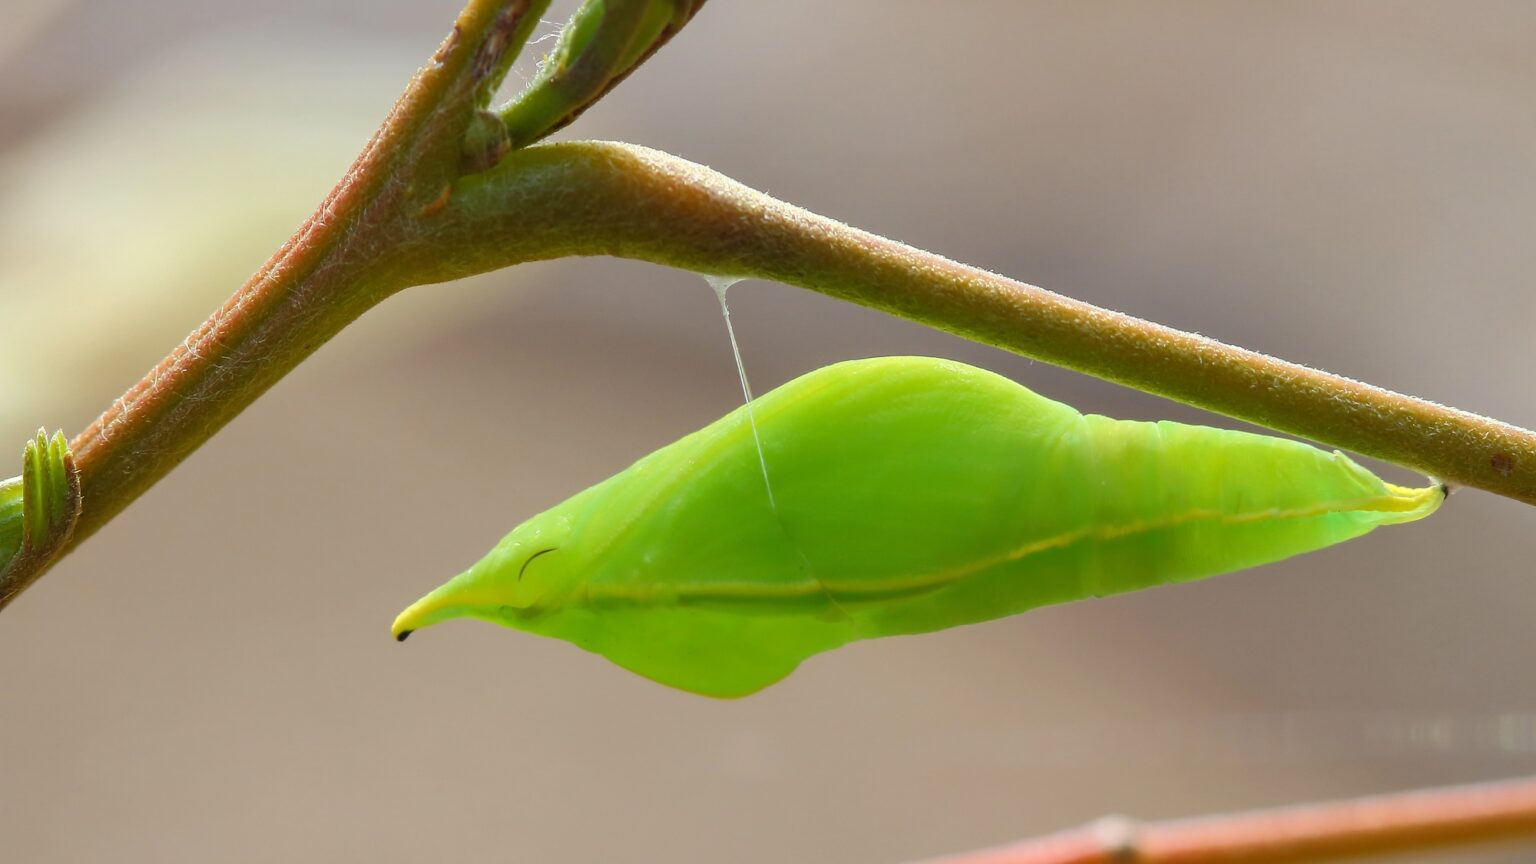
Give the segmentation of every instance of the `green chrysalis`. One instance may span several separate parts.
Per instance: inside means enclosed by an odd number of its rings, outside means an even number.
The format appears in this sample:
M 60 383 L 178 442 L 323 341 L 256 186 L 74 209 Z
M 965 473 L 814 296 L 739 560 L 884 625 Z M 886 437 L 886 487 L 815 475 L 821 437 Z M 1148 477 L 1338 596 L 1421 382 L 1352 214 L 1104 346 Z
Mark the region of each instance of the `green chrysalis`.
M 1378 525 L 1416 520 L 1436 510 L 1445 495 L 1440 487 L 1411 489 L 1388 484 L 1343 455 L 1285 439 L 1171 422 L 1131 422 L 1083 414 L 985 370 L 933 358 L 892 357 L 839 363 L 800 377 L 752 403 L 774 498 L 771 505 L 746 409 L 740 409 L 518 526 L 481 561 L 405 610 L 392 625 L 397 638 L 445 619 L 468 616 L 567 640 L 660 683 L 715 697 L 742 697 L 782 679 L 807 657 L 855 640 L 930 631 L 1012 615 L 1039 606 L 1207 577 L 1281 559 L 1365 534 Z

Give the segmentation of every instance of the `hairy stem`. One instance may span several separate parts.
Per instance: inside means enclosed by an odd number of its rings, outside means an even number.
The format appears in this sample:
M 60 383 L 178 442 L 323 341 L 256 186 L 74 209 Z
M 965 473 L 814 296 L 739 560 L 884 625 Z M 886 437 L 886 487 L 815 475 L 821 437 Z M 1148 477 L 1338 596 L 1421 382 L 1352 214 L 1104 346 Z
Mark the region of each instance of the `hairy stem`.
M 401 286 L 391 253 L 410 234 L 413 217 L 440 201 L 459 173 L 461 143 L 476 109 L 483 106 L 505 66 L 503 55 L 518 49 L 549 0 L 473 0 L 429 63 L 422 69 L 348 173 L 305 224 L 241 289 L 180 345 L 71 442 L 80 477 L 84 505 L 71 542 L 85 539 L 161 478 L 278 380 L 363 312 Z M 0 605 L 11 596 L 0 590 Z
M 463 179 L 417 250 L 411 250 L 411 282 L 449 279 L 536 258 L 605 254 L 640 259 L 706 273 L 776 280 L 900 315 L 959 335 L 1247 421 L 1415 469 L 1443 481 L 1482 489 L 1536 504 L 1536 433 L 1098 307 L 881 238 L 758 193 L 704 167 L 646 148 L 614 143 L 580 142 L 533 147 L 515 154 L 495 170 Z
M 320 207 L 259 272 L 177 348 L 70 443 L 81 492 L 66 545 L 22 562 L 0 561 L 0 609 L 5 606 L 73 545 L 87 538 L 182 461 L 273 384 L 364 311 L 407 284 L 419 267 L 401 255 L 420 252 L 424 233 L 434 232 L 458 180 L 495 167 L 512 145 L 502 118 L 488 108 L 502 79 L 551 0 L 469 0 L 446 40 L 411 82 L 372 140 Z M 532 141 L 573 118 L 630 72 L 691 19 L 705 0 L 588 0 L 577 18 L 597 8 L 618 22 L 650 22 L 640 34 L 629 32 L 620 49 L 596 58 L 604 77 L 589 90 L 570 93 L 535 83 L 507 111 L 529 101 L 547 110 L 549 122 L 521 133 Z M 578 51 L 574 63 L 590 59 Z
M 930 860 L 927 864 L 1218 864 L 1241 861 L 1247 864 L 1282 864 L 1326 861 L 1536 837 L 1536 777 L 1521 780 L 1436 789 L 1279 809 L 1148 824 L 1117 818 L 1106 819 L 1085 828 L 1014 845 Z

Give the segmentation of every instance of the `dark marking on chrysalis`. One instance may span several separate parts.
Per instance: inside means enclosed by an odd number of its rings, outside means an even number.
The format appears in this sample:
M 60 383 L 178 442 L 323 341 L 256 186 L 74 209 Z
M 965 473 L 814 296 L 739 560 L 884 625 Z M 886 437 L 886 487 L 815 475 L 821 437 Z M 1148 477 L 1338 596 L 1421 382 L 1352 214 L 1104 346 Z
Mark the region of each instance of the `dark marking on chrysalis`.
M 1490 459 L 1489 463 L 1491 468 L 1501 476 L 1508 477 L 1513 473 L 1515 466 L 1515 461 L 1512 455 L 1506 452 L 1501 451 L 1494 454 Z
M 530 563 L 535 559 L 550 552 L 556 551 L 556 548 L 548 548 L 539 551 L 533 554 L 525 561 L 520 569 L 517 577 L 517 581 L 521 580 Z
M 411 630 L 403 630 L 396 636 L 397 642 L 403 642 L 415 631 Z

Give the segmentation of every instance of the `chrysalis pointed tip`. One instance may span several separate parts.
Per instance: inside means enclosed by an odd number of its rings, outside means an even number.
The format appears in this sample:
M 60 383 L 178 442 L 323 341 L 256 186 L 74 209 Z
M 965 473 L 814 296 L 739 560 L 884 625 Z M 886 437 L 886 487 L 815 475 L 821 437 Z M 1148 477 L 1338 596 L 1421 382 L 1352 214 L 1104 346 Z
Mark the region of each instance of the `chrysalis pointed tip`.
M 1383 517 L 1380 524 L 1394 524 L 1415 521 L 1435 513 L 1448 496 L 1450 487 L 1445 483 L 1431 478 L 1431 485 L 1420 488 L 1397 486 L 1393 484 L 1386 484 L 1390 496 L 1380 510 Z
M 407 629 L 398 632 L 395 636 L 395 640 L 398 642 L 403 642 L 415 631 Z

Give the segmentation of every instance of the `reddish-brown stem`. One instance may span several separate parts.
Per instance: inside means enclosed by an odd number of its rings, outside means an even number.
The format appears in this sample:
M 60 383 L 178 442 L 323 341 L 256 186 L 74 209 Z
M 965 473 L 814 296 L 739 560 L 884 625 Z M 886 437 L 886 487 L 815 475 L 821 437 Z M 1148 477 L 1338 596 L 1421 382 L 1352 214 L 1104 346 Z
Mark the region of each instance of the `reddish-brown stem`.
M 72 542 L 87 538 L 349 322 L 400 286 L 391 255 L 422 210 L 441 198 L 458 174 L 460 141 L 487 80 L 504 69 L 502 53 L 518 47 L 509 35 L 521 25 L 533 4 L 528 0 L 473 0 L 429 63 L 422 68 L 367 147 L 317 211 L 258 273 L 179 346 L 71 442 L 81 476 L 83 507 Z
M 1391 853 L 1536 837 L 1536 777 L 1514 781 L 1445 788 L 1195 819 L 1141 824 L 1113 817 L 1082 828 L 1010 846 L 932 859 L 925 864 L 1231 864 L 1277 864 L 1331 861 Z

